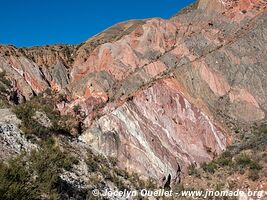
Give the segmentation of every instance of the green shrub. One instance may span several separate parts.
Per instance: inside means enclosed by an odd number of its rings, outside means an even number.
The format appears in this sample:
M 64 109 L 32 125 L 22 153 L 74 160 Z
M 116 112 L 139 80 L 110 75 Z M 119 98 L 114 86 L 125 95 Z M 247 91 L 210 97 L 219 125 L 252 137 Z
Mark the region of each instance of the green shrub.
M 0 194 L 1 198 L 6 200 L 21 199 L 40 199 L 40 196 L 47 195 L 49 199 L 58 199 L 60 195 L 60 188 L 58 188 L 58 183 L 60 179 L 59 175 L 63 169 L 70 170 L 73 163 L 75 159 L 72 157 L 60 151 L 60 149 L 54 145 L 52 140 L 48 140 L 42 144 L 40 149 L 37 152 L 36 150 L 29 154 L 24 154 L 14 159 L 12 159 L 6 164 L 0 164 Z
M 252 161 L 249 156 L 245 154 L 243 154 L 239 155 L 236 159 L 236 161 L 237 165 L 238 165 L 243 168 L 249 166 Z
M 249 178 L 253 180 L 254 181 L 258 179 L 259 177 L 259 175 L 258 174 L 262 167 L 259 164 L 256 160 L 251 159 L 248 155 L 244 154 L 240 154 L 236 159 L 236 169 L 240 171 L 238 172 L 242 174 L 245 173 L 245 169 L 248 168 L 249 170 Z
M 69 134 L 70 130 L 70 128 L 66 123 L 68 120 L 69 116 L 60 116 L 59 112 L 55 111 L 53 101 L 50 97 L 44 98 L 40 96 L 36 97 L 29 101 L 27 101 L 21 104 L 14 106 L 13 111 L 16 115 L 22 122 L 21 130 L 26 134 L 31 135 L 36 135 L 40 137 L 45 137 L 55 133 Z M 35 116 L 36 111 L 39 111 L 44 112 L 51 122 L 53 127 L 47 128 L 43 126 L 34 119 L 33 118 L 34 114 Z
M 223 167 L 224 166 L 230 166 L 232 164 L 232 160 L 230 158 L 220 157 L 220 158 L 216 160 L 216 162 L 219 166 Z
M 126 179 L 130 178 L 129 177 L 129 173 L 127 171 L 120 168 L 115 168 L 114 171 L 117 175 L 125 178 Z
M 225 150 L 227 151 L 224 151 L 220 157 L 225 158 L 230 158 L 228 159 L 232 158 L 232 154 L 229 150 Z M 229 146 L 229 148 L 230 148 L 230 147 Z
M 73 109 L 73 110 L 75 114 L 79 114 L 80 110 L 81 110 L 81 106 L 78 104 L 74 106 Z
M 263 134 L 267 134 L 267 125 L 264 125 L 260 127 L 259 133 Z
M 14 112 L 19 119 L 23 121 L 22 122 L 25 127 L 25 128 L 31 126 L 32 124 L 32 120 L 33 122 L 32 118 L 35 112 L 35 108 L 33 107 L 34 106 L 28 103 L 24 103 L 24 104 L 19 105 L 15 107 Z
M 92 153 L 94 152 L 88 152 L 87 155 L 87 160 L 85 161 L 88 167 L 89 172 L 96 172 L 98 171 L 103 172 L 104 169 L 105 171 L 105 167 L 108 167 L 109 169 L 109 164 L 108 160 L 102 155 L 100 154 L 96 155 Z M 105 174 L 104 172 L 103 174 Z
M 67 96 L 64 94 L 59 94 L 58 97 L 58 102 L 68 102 Z
M 31 180 L 32 178 L 31 176 L 32 172 L 31 170 L 27 168 L 27 165 L 25 161 L 23 161 L 23 156 L 20 156 L 20 157 L 13 159 L 9 161 L 8 165 L 1 163 L 0 166 L 0 194 L 1 198 L 7 200 L 20 199 L 24 200 L 29 199 L 37 199 L 37 192 L 35 187 L 31 184 Z
M 262 168 L 257 161 L 253 160 L 252 160 L 249 165 L 249 168 L 252 170 L 258 170 L 262 169 Z
M 214 173 L 216 173 L 214 172 L 218 169 L 218 165 L 217 167 L 216 163 L 212 162 L 208 163 L 209 164 L 205 163 L 202 165 L 202 167 L 205 172 Z
M 5 85 L 8 87 L 11 87 L 11 81 L 6 78 L 6 72 L 4 71 L 0 73 L 0 81 Z

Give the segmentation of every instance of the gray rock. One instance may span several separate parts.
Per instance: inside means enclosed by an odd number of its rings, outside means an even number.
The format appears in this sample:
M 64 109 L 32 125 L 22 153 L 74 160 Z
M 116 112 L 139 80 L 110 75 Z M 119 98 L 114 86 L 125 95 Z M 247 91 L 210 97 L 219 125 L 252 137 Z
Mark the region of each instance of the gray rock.
M 26 139 L 22 132 L 20 131 L 18 127 L 21 122 L 20 121 L 16 116 L 16 115 L 12 113 L 9 109 L 0 109 L 0 160 L 4 160 L 8 158 L 13 155 L 19 154 L 23 151 L 29 151 L 36 147 L 36 146 Z
M 48 128 L 52 127 L 52 123 L 50 119 L 47 117 L 46 113 L 38 111 L 36 111 L 35 115 L 33 116 L 33 120 L 34 119 L 41 125 L 47 128 Z

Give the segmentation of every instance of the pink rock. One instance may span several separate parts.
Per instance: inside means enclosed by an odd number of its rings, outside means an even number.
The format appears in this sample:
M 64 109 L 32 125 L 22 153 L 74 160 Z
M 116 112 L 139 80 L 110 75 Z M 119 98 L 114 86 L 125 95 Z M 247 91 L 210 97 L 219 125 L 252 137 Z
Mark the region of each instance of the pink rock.
M 214 124 L 208 116 L 193 105 L 180 93 L 179 88 L 174 80 L 170 79 L 157 82 L 157 83 L 134 97 L 132 102 L 127 102 L 110 113 L 105 115 L 95 122 L 94 128 L 99 127 L 101 131 L 96 136 L 90 129 L 81 137 L 87 142 L 97 149 L 109 156 L 113 156 L 118 158 L 120 167 L 125 168 L 130 171 L 137 172 L 159 179 L 170 174 L 173 180 L 177 178 L 179 169 L 186 174 L 187 166 L 191 163 L 200 163 L 210 161 L 224 150 L 227 144 L 227 137 L 218 126 Z M 89 142 L 86 138 L 90 138 Z
M 221 96 L 225 95 L 230 89 L 230 87 L 228 83 L 224 78 L 223 76 L 209 68 L 205 63 L 206 62 L 202 61 L 200 62 L 194 63 L 195 67 L 199 68 L 200 76 L 201 74 L 202 79 L 206 81 L 210 88 L 216 95 Z

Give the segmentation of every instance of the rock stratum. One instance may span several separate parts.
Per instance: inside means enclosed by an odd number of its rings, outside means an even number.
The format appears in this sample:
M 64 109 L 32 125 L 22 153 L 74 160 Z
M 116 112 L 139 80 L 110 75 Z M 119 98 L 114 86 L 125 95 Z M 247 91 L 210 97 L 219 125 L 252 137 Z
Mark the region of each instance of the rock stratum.
M 72 113 L 74 107 L 79 105 L 83 125 L 86 127 L 79 139 L 97 151 L 109 156 L 116 157 L 121 168 L 155 178 L 163 182 L 169 179 L 178 183 L 187 171 L 187 167 L 192 164 L 198 165 L 212 160 L 222 153 L 233 140 L 234 127 L 240 124 L 249 124 L 266 120 L 267 106 L 267 44 L 267 23 L 266 0 L 200 0 L 193 5 L 183 10 L 168 20 L 157 18 L 142 20 L 133 20 L 117 24 L 84 42 L 79 45 L 51 45 L 43 47 L 21 48 L 5 45 L 0 45 L 0 69 L 11 82 L 13 92 L 8 98 L 17 104 L 44 92 L 49 89 L 66 96 L 65 100 L 58 103 L 57 107 L 62 115 Z

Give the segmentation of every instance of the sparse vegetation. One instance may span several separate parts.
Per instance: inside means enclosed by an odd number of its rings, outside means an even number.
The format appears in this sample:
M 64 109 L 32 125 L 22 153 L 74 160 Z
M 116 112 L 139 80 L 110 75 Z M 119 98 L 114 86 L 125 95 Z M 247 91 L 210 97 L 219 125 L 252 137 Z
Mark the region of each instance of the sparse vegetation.
M 244 168 L 251 165 L 253 163 L 254 163 L 249 156 L 245 154 L 243 154 L 239 155 L 236 159 L 236 163 L 240 168 Z
M 209 163 L 203 163 L 201 167 L 205 172 L 213 174 L 214 173 L 220 168 L 226 168 L 229 173 L 239 172 L 237 173 L 244 174 L 245 170 L 249 170 L 249 178 L 255 180 L 258 178 L 258 174 L 261 169 L 262 168 L 257 160 L 253 159 L 249 156 L 248 155 L 243 153 L 239 154 L 235 157 L 234 161 L 231 160 L 232 156 L 228 153 L 230 152 L 225 152 L 222 156 L 215 160 Z M 194 170 L 189 168 L 189 172 L 193 173 L 194 175 Z
M 218 167 L 216 163 L 215 162 L 212 162 L 208 163 L 204 163 L 203 162 L 202 167 L 205 172 L 214 173 L 216 172 L 214 171 L 216 171 Z
M 0 197 L 6 200 L 21 199 L 40 199 L 41 196 L 46 197 L 49 199 L 59 199 L 60 194 L 59 181 L 59 175 L 63 168 L 64 169 L 69 170 L 74 162 L 74 158 L 67 154 L 63 152 L 55 145 L 53 140 L 50 138 L 44 142 L 42 142 L 40 150 L 35 150 L 29 154 L 23 154 L 16 158 L 12 159 L 6 164 L 0 163 Z
M 61 92 L 58 96 L 58 102 L 68 102 L 67 96 L 65 94 L 61 94 Z
M 79 114 L 80 110 L 81 110 L 81 106 L 78 104 L 74 106 L 73 109 L 73 110 L 75 114 Z
M 154 179 L 150 178 L 149 179 L 145 181 L 140 179 L 139 175 L 135 173 L 129 173 L 125 170 L 117 167 L 115 163 L 118 161 L 114 158 L 109 159 L 101 155 L 96 155 L 91 152 L 88 152 L 87 158 L 86 162 L 88 167 L 89 172 L 101 173 L 103 177 L 104 180 L 108 180 L 114 183 L 118 188 L 122 190 L 129 187 L 129 183 L 131 183 L 136 189 L 145 188 L 156 188 L 156 183 Z M 98 177 L 92 175 L 91 180 L 94 184 L 99 184 L 100 182 Z M 128 184 L 125 180 L 129 180 Z
M 215 190 L 220 190 L 220 188 L 233 190 L 244 186 L 242 182 L 237 180 L 246 180 L 246 184 L 248 184 L 253 188 L 255 183 L 256 184 L 260 182 L 265 181 L 267 161 L 266 157 L 267 131 L 266 125 L 260 126 L 260 127 L 255 125 L 255 129 L 254 132 L 247 134 L 244 133 L 244 137 L 240 138 L 242 140 L 235 143 L 228 147 L 226 151 L 221 154 L 218 158 L 209 163 L 203 163 L 200 168 L 195 169 L 195 165 L 189 166 L 189 175 L 183 183 L 199 188 L 199 186 L 208 189 L 212 188 Z M 239 134 L 241 134 L 244 132 L 240 129 Z M 218 185 L 220 186 L 218 189 Z
M 195 165 L 193 164 L 191 164 L 188 168 L 188 174 L 192 176 L 200 177 L 200 175 Z
M 255 181 L 259 179 L 259 171 L 257 170 L 250 170 L 248 177 L 250 179 L 253 181 Z
M 69 117 L 71 116 L 60 116 L 60 114 L 56 111 L 55 111 L 52 97 L 48 98 L 49 97 L 43 98 L 42 96 L 38 96 L 29 101 L 27 101 L 21 104 L 17 105 L 13 107 L 13 111 L 16 115 L 22 122 L 22 126 L 20 127 L 23 132 L 28 135 L 36 135 L 40 137 L 45 137 L 50 135 L 54 133 L 65 134 L 69 134 L 71 126 L 70 128 L 67 123 Z M 52 126 L 48 128 L 49 127 L 45 127 L 33 118 L 34 114 L 35 116 L 36 111 L 40 111 L 44 112 L 51 122 Z
M 6 108 L 10 106 L 8 101 L 7 96 L 9 96 L 10 93 L 9 88 L 11 87 L 11 83 L 6 77 L 6 73 L 7 72 L 3 71 L 1 72 L 0 73 L 0 108 Z
M 220 157 L 216 162 L 220 167 L 229 166 L 232 164 L 232 160 L 230 158 Z
M 6 73 L 7 72 L 4 71 L 0 72 L 0 82 L 6 86 L 9 87 L 11 86 L 11 81 L 6 78 Z

